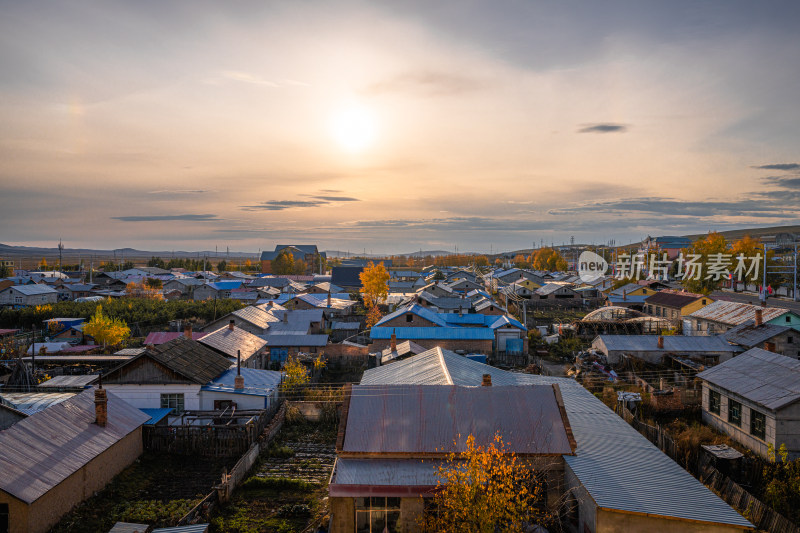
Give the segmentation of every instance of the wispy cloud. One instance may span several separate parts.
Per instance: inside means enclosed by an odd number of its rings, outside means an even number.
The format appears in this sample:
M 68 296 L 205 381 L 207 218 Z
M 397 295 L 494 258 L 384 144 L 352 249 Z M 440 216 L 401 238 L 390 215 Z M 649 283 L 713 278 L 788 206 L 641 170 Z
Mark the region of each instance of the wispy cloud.
M 312 200 L 271 200 L 255 205 L 241 206 L 242 209 L 250 211 L 264 210 L 273 211 L 279 211 L 294 208 L 308 208 L 325 206 L 339 202 L 355 202 L 360 200 L 356 198 L 343 196 L 309 196 Z
M 751 167 L 757 169 L 776 170 L 789 171 L 796 170 L 800 170 L 800 164 L 796 163 L 774 163 L 770 164 L 756 166 Z
M 125 216 L 111 217 L 111 219 L 127 222 L 140 222 L 163 221 L 220 221 L 217 215 L 211 214 L 183 214 L 181 215 L 145 215 Z
M 800 189 L 800 176 L 794 175 L 795 176 L 773 176 L 765 178 L 762 180 L 766 183 L 786 189 Z M 770 191 L 768 192 L 779 194 L 785 194 L 787 191 Z
M 208 190 L 196 189 L 162 189 L 158 190 L 148 191 L 148 194 L 201 194 L 209 192 Z
M 592 213 L 619 214 L 642 213 L 658 216 L 662 215 L 699 217 L 722 216 L 743 216 L 761 218 L 794 218 L 800 215 L 800 208 L 794 208 L 761 199 L 746 199 L 735 201 L 685 201 L 660 197 L 646 197 L 620 200 L 590 202 L 576 206 L 553 209 L 548 212 L 552 215 L 570 215 Z
M 488 84 L 481 79 L 465 76 L 459 73 L 453 73 L 441 71 L 425 70 L 407 72 L 386 80 L 374 83 L 368 86 L 363 92 L 368 95 L 375 96 L 392 93 L 420 93 L 433 96 L 452 95 L 477 91 L 482 89 Z
M 583 126 L 582 128 L 577 131 L 580 133 L 621 133 L 626 132 L 628 128 L 626 125 L 611 123 L 599 123 L 597 124 L 591 124 Z

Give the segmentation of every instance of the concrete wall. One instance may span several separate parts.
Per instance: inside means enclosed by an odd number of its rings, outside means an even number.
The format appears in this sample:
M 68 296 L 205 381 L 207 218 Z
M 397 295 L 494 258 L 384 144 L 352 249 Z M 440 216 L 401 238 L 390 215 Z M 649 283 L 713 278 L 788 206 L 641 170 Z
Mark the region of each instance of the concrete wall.
M 329 533 L 353 533 L 355 530 L 355 502 L 353 498 L 335 497 L 331 497 L 329 501 L 331 516 L 331 520 L 329 526 Z
M 0 503 L 8 503 L 10 511 L 10 533 L 45 533 L 76 505 L 104 487 L 112 478 L 135 460 L 143 451 L 141 426 L 75 472 L 30 505 L 29 505 L 0 490 Z
M 703 421 L 719 431 L 727 434 L 734 440 L 763 457 L 768 457 L 768 442 L 777 447 L 781 444 L 776 444 L 776 427 L 775 414 L 746 399 L 705 382 L 702 387 L 702 417 Z M 751 408 L 766 415 L 766 422 L 765 439 L 762 440 L 750 434 Z M 741 426 L 737 427 L 728 421 L 728 409 L 730 397 L 742 404 Z M 709 390 L 719 391 L 721 398 L 720 413 L 717 415 L 709 411 Z
M 238 409 L 250 410 L 253 409 L 268 409 L 277 399 L 277 390 L 270 396 L 264 396 L 248 394 L 240 394 L 229 392 L 205 391 L 201 391 L 200 396 L 200 409 L 205 410 L 214 410 L 214 402 L 218 400 L 229 400 L 235 402 Z
M 594 533 L 629 533 L 633 532 L 652 533 L 656 532 L 661 533 L 741 533 L 743 529 L 727 525 L 662 518 L 658 516 L 617 512 L 604 509 L 597 509 L 597 527 L 593 530 L 588 530 Z

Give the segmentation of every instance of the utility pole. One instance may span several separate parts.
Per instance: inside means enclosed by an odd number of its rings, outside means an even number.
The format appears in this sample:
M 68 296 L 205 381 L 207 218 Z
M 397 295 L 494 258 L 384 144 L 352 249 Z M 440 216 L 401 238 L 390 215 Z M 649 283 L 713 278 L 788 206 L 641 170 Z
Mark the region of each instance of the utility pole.
M 767 291 L 766 277 L 767 275 L 767 247 L 764 243 L 764 254 L 763 277 L 763 281 L 761 295 L 760 293 L 761 305 L 762 307 L 766 307 Z
M 797 242 L 795 242 L 794 265 L 794 278 L 792 296 L 793 294 L 793 299 L 796 303 L 798 301 L 797 290 L 797 253 L 798 255 L 797 246 Z

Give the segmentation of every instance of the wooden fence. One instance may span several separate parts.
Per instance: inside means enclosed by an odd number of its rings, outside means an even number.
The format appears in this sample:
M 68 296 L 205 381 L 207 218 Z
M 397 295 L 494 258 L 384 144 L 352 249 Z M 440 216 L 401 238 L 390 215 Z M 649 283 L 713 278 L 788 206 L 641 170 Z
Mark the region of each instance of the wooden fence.
M 674 439 L 658 425 L 654 426 L 645 423 L 637 418 L 625 406 L 618 406 L 617 412 L 639 432 L 671 458 L 682 466 L 705 485 L 709 487 L 731 506 L 744 515 L 747 519 L 761 530 L 777 533 L 800 533 L 800 528 L 789 520 L 773 510 L 713 466 L 706 454 L 700 454 L 696 460 L 688 460 L 682 455 Z

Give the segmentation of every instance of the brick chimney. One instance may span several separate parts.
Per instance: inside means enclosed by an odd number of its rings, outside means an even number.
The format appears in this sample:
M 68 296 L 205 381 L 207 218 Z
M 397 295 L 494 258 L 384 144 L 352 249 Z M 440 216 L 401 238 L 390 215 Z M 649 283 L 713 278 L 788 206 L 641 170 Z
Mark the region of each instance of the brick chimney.
M 390 341 L 390 345 L 392 353 L 397 351 L 397 344 L 396 342 L 397 338 L 395 332 L 395 330 L 393 330 Z
M 95 391 L 95 404 L 96 418 L 95 423 L 99 426 L 104 428 L 107 424 L 107 395 L 106 390 L 102 388 L 102 377 L 100 377 L 98 387 Z
M 627 297 L 625 289 L 624 291 L 623 289 L 622 296 L 623 301 L 626 301 Z
M 233 331 L 235 326 L 235 322 L 232 318 L 229 322 L 228 329 L 231 331 Z
M 184 328 L 184 336 L 188 339 L 192 339 L 192 325 L 187 323 Z
M 482 386 L 492 386 L 492 382 L 491 375 L 489 374 L 483 374 L 482 379 Z
M 288 310 L 284 312 L 283 317 L 283 322 L 284 324 L 288 324 Z
M 757 327 L 762 325 L 763 323 L 763 311 L 760 307 L 755 310 L 755 326 Z
M 331 306 L 331 295 L 330 290 L 327 295 L 327 307 L 330 308 Z
M 659 336 L 658 339 L 658 345 L 657 345 L 659 349 L 664 349 L 664 340 L 663 336 Z

